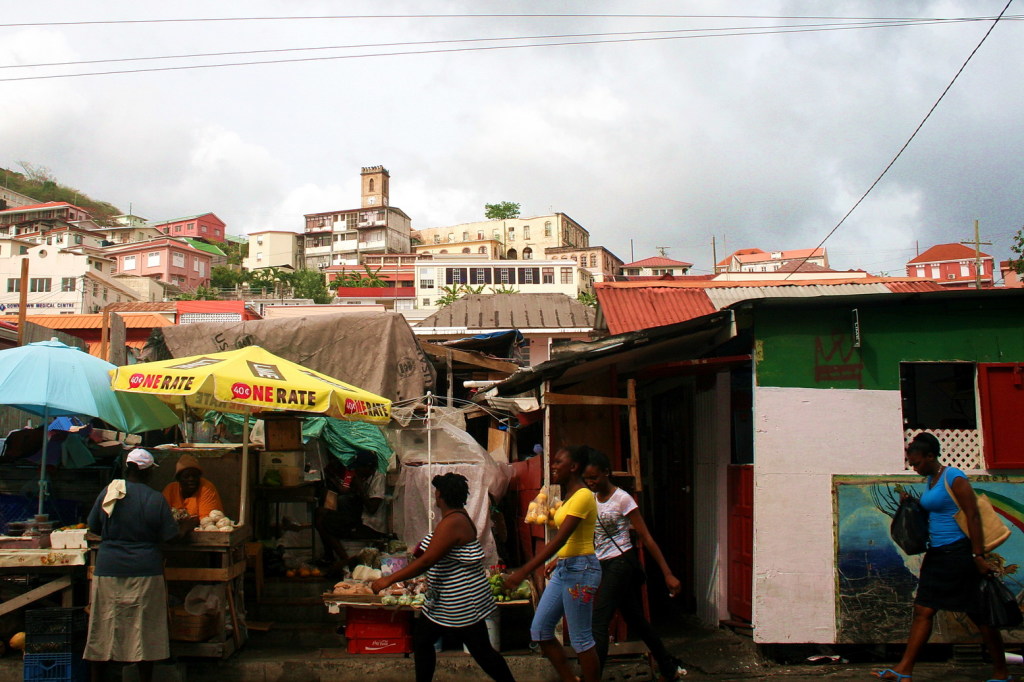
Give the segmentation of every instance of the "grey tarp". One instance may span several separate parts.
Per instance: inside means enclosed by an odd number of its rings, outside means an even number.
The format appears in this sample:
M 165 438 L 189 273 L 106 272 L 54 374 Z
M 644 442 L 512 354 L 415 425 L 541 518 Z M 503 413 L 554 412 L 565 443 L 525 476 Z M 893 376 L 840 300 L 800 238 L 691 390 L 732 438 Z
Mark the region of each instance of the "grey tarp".
M 402 314 L 386 312 L 372 312 L 305 316 L 296 318 L 230 322 L 210 322 L 171 326 L 155 329 L 146 349 L 146 360 L 188 356 L 223 351 L 256 344 L 279 356 L 394 401 L 418 398 L 434 387 L 434 371 Z

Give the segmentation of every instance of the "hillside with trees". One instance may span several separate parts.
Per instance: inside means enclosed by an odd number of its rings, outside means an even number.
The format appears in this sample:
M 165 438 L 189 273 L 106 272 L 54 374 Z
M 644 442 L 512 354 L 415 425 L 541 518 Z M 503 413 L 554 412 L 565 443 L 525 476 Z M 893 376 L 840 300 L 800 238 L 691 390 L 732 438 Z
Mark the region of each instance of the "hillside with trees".
M 90 213 L 98 224 L 106 225 L 112 223 L 112 218 L 123 213 L 120 209 L 109 203 L 97 201 L 75 188 L 60 184 L 48 168 L 19 160 L 22 172 L 6 169 L 0 169 L 0 180 L 4 187 L 36 199 L 41 203 L 54 202 L 67 202 L 83 208 Z

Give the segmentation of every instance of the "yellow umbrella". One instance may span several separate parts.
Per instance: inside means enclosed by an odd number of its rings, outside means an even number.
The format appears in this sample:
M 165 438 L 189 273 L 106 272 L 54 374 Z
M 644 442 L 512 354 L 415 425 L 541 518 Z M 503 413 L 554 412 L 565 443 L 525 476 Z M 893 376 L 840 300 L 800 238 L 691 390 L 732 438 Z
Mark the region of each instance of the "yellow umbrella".
M 241 500 L 240 521 L 245 522 L 248 486 L 248 435 L 249 415 L 259 411 L 282 410 L 321 414 L 342 419 L 384 424 L 390 420 L 391 401 L 275 355 L 256 345 L 236 350 L 119 367 L 110 372 L 113 390 L 139 394 L 151 394 L 176 407 L 184 405 L 201 410 L 211 410 L 244 414 Z

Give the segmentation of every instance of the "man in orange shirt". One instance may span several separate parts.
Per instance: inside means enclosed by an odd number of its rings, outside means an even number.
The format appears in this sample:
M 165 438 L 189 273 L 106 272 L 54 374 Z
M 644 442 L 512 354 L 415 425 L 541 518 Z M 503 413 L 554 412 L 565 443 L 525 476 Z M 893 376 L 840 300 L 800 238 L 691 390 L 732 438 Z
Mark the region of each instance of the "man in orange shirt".
M 172 510 L 179 509 L 185 510 L 190 517 L 202 518 L 208 516 L 214 510 L 223 510 L 223 505 L 216 487 L 209 481 L 202 477 L 202 470 L 197 459 L 191 455 L 185 454 L 178 459 L 175 471 L 175 480 L 167 485 L 162 492 Z

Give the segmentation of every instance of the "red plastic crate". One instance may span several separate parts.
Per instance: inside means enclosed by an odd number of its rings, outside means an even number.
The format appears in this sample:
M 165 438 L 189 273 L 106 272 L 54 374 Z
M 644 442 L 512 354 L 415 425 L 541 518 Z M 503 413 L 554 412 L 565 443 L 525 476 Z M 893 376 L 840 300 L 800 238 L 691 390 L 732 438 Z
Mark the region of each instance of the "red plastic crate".
M 396 638 L 411 636 L 412 613 L 407 611 L 397 611 L 354 609 L 349 608 L 348 612 L 345 632 L 348 639 Z
M 412 653 L 412 638 L 408 636 L 400 637 L 354 638 L 348 638 L 348 654 L 403 654 Z

